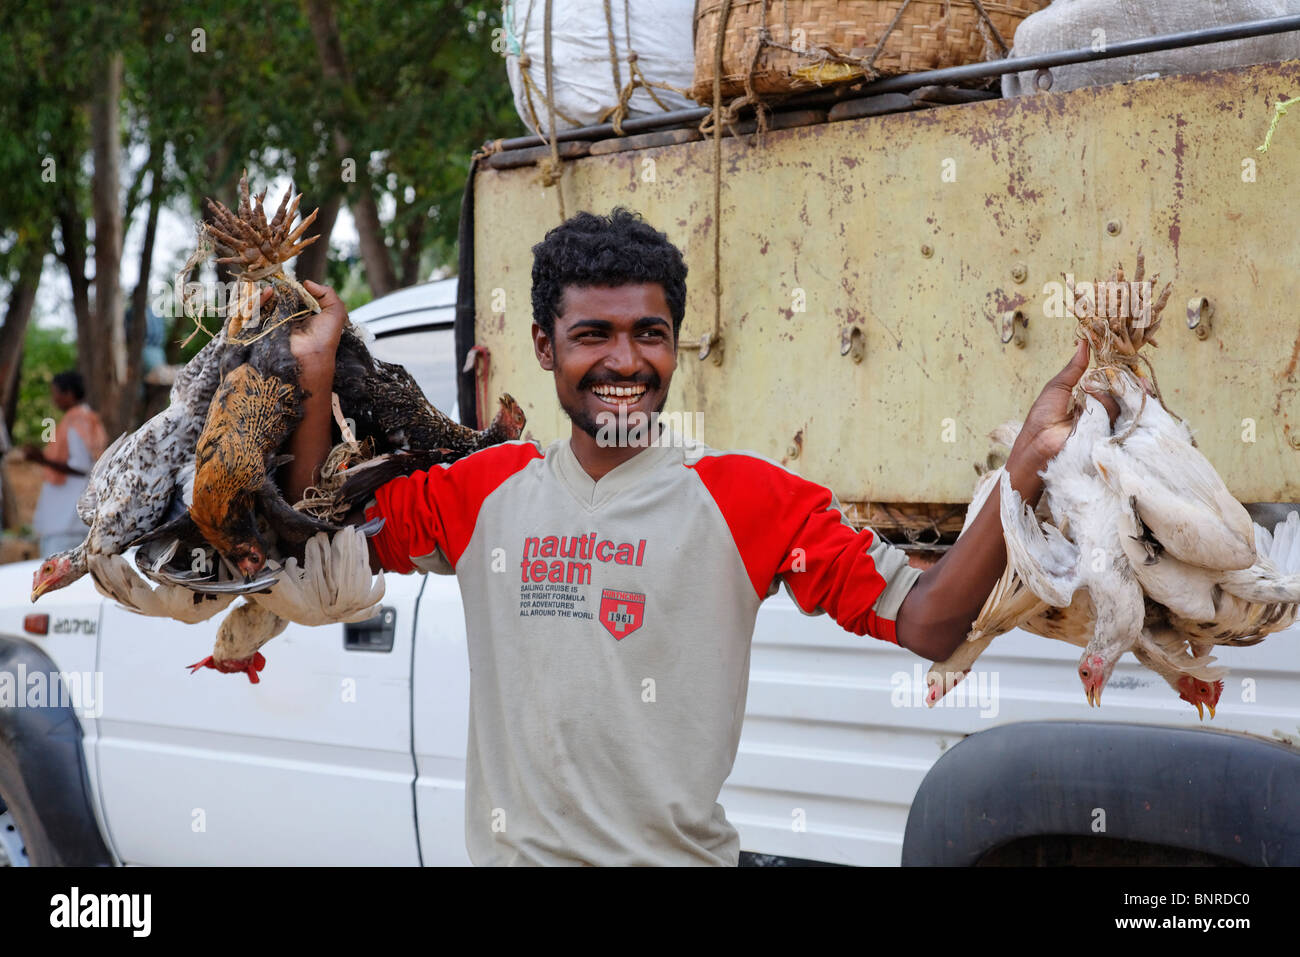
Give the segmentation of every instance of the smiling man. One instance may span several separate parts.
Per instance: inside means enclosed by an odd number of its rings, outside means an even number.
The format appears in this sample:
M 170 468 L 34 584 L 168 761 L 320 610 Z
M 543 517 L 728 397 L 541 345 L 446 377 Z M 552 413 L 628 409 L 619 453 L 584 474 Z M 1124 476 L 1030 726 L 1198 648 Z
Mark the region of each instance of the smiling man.
M 759 605 L 783 583 L 804 612 L 826 612 L 850 632 L 896 643 L 928 659 L 943 660 L 960 642 L 1005 565 L 996 491 L 966 535 L 924 574 L 870 530 L 855 531 L 841 515 L 830 491 L 752 453 L 717 451 L 665 432 L 636 443 L 609 425 L 663 410 L 671 384 L 686 299 L 686 265 L 668 239 L 632 213 L 617 208 L 609 218 L 582 212 L 549 232 L 533 250 L 532 337 L 540 367 L 553 374 L 558 401 L 573 423 L 570 436 L 541 449 L 523 440 L 485 449 L 446 467 L 395 480 L 380 489 L 366 516 L 387 519 L 372 547 L 385 570 L 455 572 L 464 598 L 471 680 L 466 792 L 466 845 L 475 864 L 737 864 L 739 838 L 716 800 L 735 759 L 745 708 L 752 633 Z M 308 484 L 328 445 L 328 395 L 343 309 L 331 291 L 320 299 L 325 310 L 292 340 L 311 399 L 294 440 L 291 494 Z M 1007 463 L 1014 487 L 1031 503 L 1042 492 L 1038 473 L 1071 431 L 1069 395 L 1088 362 L 1083 344 L 1034 404 Z

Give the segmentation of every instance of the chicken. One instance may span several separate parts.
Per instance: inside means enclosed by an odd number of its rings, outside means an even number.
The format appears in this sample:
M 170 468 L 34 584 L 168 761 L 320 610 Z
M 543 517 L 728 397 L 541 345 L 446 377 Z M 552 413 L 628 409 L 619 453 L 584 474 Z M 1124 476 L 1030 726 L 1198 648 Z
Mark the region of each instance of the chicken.
M 348 526 L 330 538 L 322 532 L 306 543 L 303 565 L 289 557 L 270 590 L 249 595 L 223 620 L 211 655 L 190 667 L 192 672 L 205 667 L 225 673 L 245 673 L 254 684 L 267 661 L 259 649 L 283 631 L 290 621 L 310 626 L 365 620 L 377 614 L 385 589 L 383 576 L 371 576 L 365 530 Z
M 1080 658 L 1078 671 L 1090 704 L 1099 703 L 1102 690 L 1120 657 L 1138 641 L 1145 615 L 1144 594 L 1121 547 L 1117 530 L 1122 512 L 1120 500 L 1109 491 L 1092 462 L 1092 449 L 1111 435 L 1109 416 L 1099 401 L 1090 396 L 1072 434 L 1042 475 L 1054 523 L 1041 526 L 1013 488 L 1005 471 L 1001 477 L 1001 508 L 1009 564 L 1037 597 L 1056 607 L 1069 607 L 1078 588 L 1087 588 L 1094 610 L 1093 631 Z
M 1143 633 L 1146 640 L 1142 643 L 1147 656 L 1143 663 L 1166 678 L 1181 699 L 1193 705 L 1202 719 L 1207 707 L 1212 719 L 1224 688 L 1222 678 L 1228 673 L 1226 668 L 1213 665 L 1215 659 L 1207 655 L 1199 656 L 1194 653 L 1185 634 L 1167 624 L 1163 625 L 1156 621 Z M 1176 676 L 1171 680 L 1168 676 L 1169 672 Z
M 298 382 L 299 368 L 289 344 L 294 322 L 320 308 L 308 293 L 284 273 L 282 264 L 313 240 L 297 241 L 316 213 L 292 229 L 299 198 L 285 194 L 273 219 L 267 222 L 263 206 L 265 191 L 250 201 L 246 174 L 240 184 L 241 199 L 237 216 L 218 202 L 208 201 L 216 222 L 208 228 L 213 239 L 231 254 L 218 261 L 238 263 L 244 268 L 237 278 L 247 282 L 268 278 L 274 290 L 269 317 L 260 308 L 247 315 L 239 311 L 226 322 L 227 343 L 221 358 L 221 383 L 214 395 L 196 448 L 193 499 L 187 514 L 202 537 L 249 580 L 267 564 L 269 529 L 284 544 L 300 543 L 319 531 L 335 531 L 336 527 L 293 509 L 283 498 L 274 481 L 274 470 L 287 460 L 278 451 L 300 420 L 304 394 Z M 188 538 L 183 520 L 167 532 Z
M 77 508 L 80 516 L 90 528 L 85 541 L 72 549 L 47 557 L 34 575 L 31 599 L 34 603 L 43 593 L 65 587 L 89 571 L 88 558 L 93 555 L 119 555 L 143 536 L 154 531 L 165 519 L 175 491 L 175 476 L 192 455 L 220 376 L 219 359 L 225 341 L 220 335 L 212 340 L 182 369 L 173 386 L 170 405 L 132 433 L 122 435 L 98 458 Z
M 356 506 L 365 504 L 378 488 L 392 479 L 453 462 L 478 449 L 518 438 L 525 422 L 523 412 L 509 395 L 503 395 L 500 400 L 501 409 L 488 428 L 480 432 L 456 425 L 462 432 L 452 437 L 452 446 L 429 449 L 418 448 L 408 451 L 396 451 L 374 457 L 350 466 L 340 477 L 338 484 L 328 489 L 333 511 L 346 512 Z
M 1088 591 L 1080 589 L 1067 607 L 1057 608 L 1037 597 L 1009 566 L 991 591 L 966 640 L 946 661 L 933 664 L 928 675 L 927 706 L 933 706 L 958 684 L 995 637 L 1017 628 L 1030 633 L 1084 647 L 1094 628 L 1094 611 Z M 1147 601 L 1147 626 L 1143 627 L 1131 651 L 1143 665 L 1160 675 L 1181 698 L 1201 710 L 1208 703 L 1212 718 L 1226 669 L 1213 667 L 1214 658 L 1197 658 L 1191 653 L 1188 642 L 1159 618 L 1153 623 L 1152 614 L 1159 615 L 1159 607 Z M 993 486 L 1000 481 L 1002 470 L 988 473 L 978 485 L 963 530 L 963 534 L 978 513 Z
M 201 668 L 210 668 L 223 673 L 242 673 L 248 676 L 250 683 L 256 684 L 260 682 L 259 672 L 265 667 L 265 658 L 258 649 L 285 630 L 289 623 L 258 604 L 240 603 L 220 624 L 213 654 L 189 666 L 192 674 Z
M 293 556 L 287 560 L 274 586 L 267 592 L 250 595 L 250 599 L 279 617 L 304 625 L 313 626 L 336 622 L 360 621 L 376 615 L 385 591 L 383 575 L 372 576 L 365 533 L 362 528 L 348 526 L 329 537 L 324 534 L 315 535 L 306 545 L 301 566 Z
M 1120 368 L 1107 377 L 1121 410 L 1115 429 L 1128 436 L 1111 442 L 1095 443 L 1091 450 L 1096 471 L 1115 494 L 1129 503 L 1154 540 L 1173 557 L 1188 564 L 1216 570 L 1244 569 L 1254 562 L 1253 524 L 1244 507 L 1232 497 L 1213 467 L 1194 446 L 1188 426 L 1170 415 L 1159 401 L 1148 396 L 1133 372 Z
M 143 615 L 171 618 L 189 624 L 207 620 L 234 601 L 235 594 L 201 593 L 178 585 L 161 585 L 154 588 L 138 576 L 120 555 L 97 555 L 88 556 L 88 567 L 97 591 L 109 598 L 115 600 L 128 610 Z
M 931 669 L 931 704 L 950 689 L 996 635 L 1015 627 L 1085 647 L 1077 670 L 1090 704 L 1096 705 L 1116 663 L 1128 649 L 1203 715 L 1206 706 L 1213 718 L 1226 672 L 1209 654 L 1215 644 L 1248 645 L 1295 622 L 1300 599 L 1300 520 L 1278 526 L 1276 537 L 1255 526 L 1196 446 L 1189 427 L 1164 408 L 1150 363 L 1137 350 L 1150 343 L 1171 288 L 1167 285 L 1146 318 L 1095 316 L 1079 319 L 1099 366 L 1085 375 L 1114 395 L 1121 409 L 1113 433 L 1102 405 L 1089 395 L 1071 437 L 1042 473 L 1050 521 L 1042 521 L 1021 503 L 1004 471 L 998 475 L 1008 567 L 990 595 L 962 648 Z
M 408 372 L 401 366 L 374 358 L 357 332 L 350 325 L 345 327 L 338 346 L 333 384 L 344 414 L 354 422 L 353 431 L 359 440 L 371 438 L 378 453 L 406 450 L 446 450 L 451 453 L 451 460 L 497 443 L 519 438 L 525 425 L 524 414 L 513 398 L 505 394 L 500 398 L 501 409 L 487 430 L 480 432 L 455 422 L 431 404 Z
M 275 572 L 265 569 L 251 581 L 235 575 L 232 569 L 198 533 L 192 522 L 185 521 L 193 496 L 195 467 L 192 460 L 178 473 L 167 521 L 158 531 L 146 537 L 135 553 L 135 565 L 144 576 L 159 585 L 179 586 L 198 592 L 213 594 L 242 594 L 268 588 L 275 582 Z
M 193 501 L 187 514 L 207 542 L 249 578 L 265 566 L 268 546 L 255 509 L 260 504 L 267 522 L 276 526 L 276 531 L 289 538 L 306 538 L 298 529 L 318 530 L 318 520 L 291 511 L 274 484 L 274 468 L 283 461 L 276 453 L 300 417 L 295 382 L 264 374 L 249 363 L 242 363 L 226 375 L 214 400 L 196 453 Z
M 1269 635 L 1290 628 L 1300 615 L 1300 513 L 1291 511 L 1284 522 L 1278 524 L 1272 533 L 1255 525 L 1256 562 L 1248 569 L 1225 573 L 1213 593 L 1213 615 L 1200 619 L 1194 619 L 1179 615 L 1170 607 L 1168 618 L 1170 624 L 1185 636 L 1196 653 L 1205 655 L 1214 645 L 1245 646 L 1257 644 Z

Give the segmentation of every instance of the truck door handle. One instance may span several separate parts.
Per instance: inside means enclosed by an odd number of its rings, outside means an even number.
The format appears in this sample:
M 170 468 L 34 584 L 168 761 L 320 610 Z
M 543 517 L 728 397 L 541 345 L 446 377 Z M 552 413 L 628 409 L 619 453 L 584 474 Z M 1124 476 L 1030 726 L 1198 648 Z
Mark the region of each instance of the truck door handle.
M 345 650 L 391 652 L 394 646 L 396 613 L 396 608 L 389 606 L 381 606 L 379 614 L 371 618 L 358 622 L 345 624 L 344 641 Z

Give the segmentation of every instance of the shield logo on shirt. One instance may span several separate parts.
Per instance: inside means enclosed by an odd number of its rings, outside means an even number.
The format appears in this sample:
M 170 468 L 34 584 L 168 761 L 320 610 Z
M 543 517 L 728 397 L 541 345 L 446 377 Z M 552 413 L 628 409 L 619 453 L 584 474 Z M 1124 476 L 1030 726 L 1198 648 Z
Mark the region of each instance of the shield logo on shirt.
M 618 641 L 637 630 L 643 623 L 645 595 L 640 593 L 633 593 L 610 589 L 602 589 L 599 617 L 602 624 Z

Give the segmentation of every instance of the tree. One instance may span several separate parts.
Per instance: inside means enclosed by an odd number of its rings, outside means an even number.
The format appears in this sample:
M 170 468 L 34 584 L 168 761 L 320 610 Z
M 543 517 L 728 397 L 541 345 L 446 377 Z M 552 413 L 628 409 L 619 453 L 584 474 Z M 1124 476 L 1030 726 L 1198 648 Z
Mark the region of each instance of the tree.
M 334 103 L 332 137 L 337 154 L 345 160 L 353 160 L 356 184 L 349 197 L 360 240 L 362 256 L 371 288 L 376 297 L 384 295 L 396 288 L 397 282 L 391 259 L 385 246 L 375 199 L 370 187 L 365 153 L 358 163 L 351 129 L 358 127 L 364 111 L 345 58 L 331 0 L 304 0 L 317 50 L 323 82 Z
M 420 280 L 436 265 L 453 262 L 459 203 L 471 153 L 484 139 L 518 131 L 502 61 L 491 51 L 491 30 L 500 20 L 494 0 L 192 0 L 181 6 L 161 0 L 125 0 L 115 5 L 90 5 L 57 0 L 11 0 L 0 7 L 0 261 L 0 400 L 12 392 L 44 262 L 58 262 L 69 277 L 80 367 L 92 400 L 114 432 L 139 422 L 144 313 L 159 297 L 149 289 L 189 251 L 156 248 L 161 211 L 170 206 L 204 217 L 207 196 L 234 205 L 237 179 L 246 167 L 255 183 L 288 172 L 304 197 L 302 211 L 320 207 L 314 231 L 322 237 L 295 264 L 299 275 L 324 280 L 349 275 L 349 266 L 330 260 L 329 237 L 344 203 L 350 208 L 361 238 L 361 259 L 373 296 Z M 118 282 L 127 241 L 140 240 L 139 281 L 129 290 Z
M 467 178 L 471 153 L 487 138 L 519 129 L 502 59 L 491 48 L 492 29 L 500 25 L 500 5 L 479 0 L 421 0 L 396 4 L 303 0 L 307 10 L 314 11 L 313 32 L 320 50 L 337 41 L 339 50 L 321 70 L 335 108 L 326 114 L 332 124 L 331 135 L 357 163 L 355 193 L 348 194 L 361 242 L 367 277 L 374 295 L 419 281 L 433 265 L 453 263 L 461 193 Z M 370 213 L 385 192 L 392 198 L 396 214 L 386 223 Z M 367 158 L 382 155 L 382 164 L 372 173 Z

